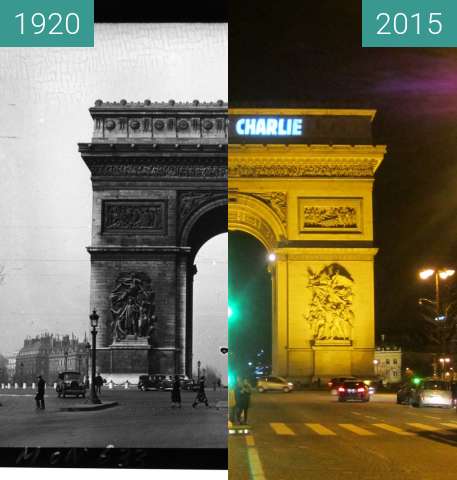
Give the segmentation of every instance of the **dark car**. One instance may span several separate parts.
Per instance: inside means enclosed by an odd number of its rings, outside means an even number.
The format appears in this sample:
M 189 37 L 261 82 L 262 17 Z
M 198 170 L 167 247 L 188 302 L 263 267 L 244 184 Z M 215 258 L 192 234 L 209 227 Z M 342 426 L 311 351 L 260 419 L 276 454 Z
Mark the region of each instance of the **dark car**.
M 348 400 L 353 400 L 357 401 L 368 402 L 370 398 L 368 386 L 362 381 L 346 381 L 341 385 L 337 388 L 338 400 L 340 402 L 344 402 Z
M 337 395 L 339 387 L 344 385 L 344 382 L 353 380 L 357 380 L 357 378 L 352 376 L 347 376 L 349 377 L 340 377 L 332 378 L 328 383 L 328 385 L 332 394 L 333 395 Z
M 402 385 L 401 385 L 397 392 L 397 404 L 411 404 L 412 402 L 413 395 L 415 390 L 415 385 L 414 385 L 410 383 L 406 383 Z
M 155 390 L 159 390 L 160 386 L 160 381 L 153 375 L 140 375 L 138 383 L 138 389 L 142 391 Z
M 63 372 L 58 375 L 58 379 L 56 387 L 56 391 L 59 397 L 63 397 L 64 398 L 69 395 L 73 395 L 77 397 L 85 397 L 86 393 L 86 387 L 82 376 L 80 372 L 70 371 L 66 371 L 68 372 Z

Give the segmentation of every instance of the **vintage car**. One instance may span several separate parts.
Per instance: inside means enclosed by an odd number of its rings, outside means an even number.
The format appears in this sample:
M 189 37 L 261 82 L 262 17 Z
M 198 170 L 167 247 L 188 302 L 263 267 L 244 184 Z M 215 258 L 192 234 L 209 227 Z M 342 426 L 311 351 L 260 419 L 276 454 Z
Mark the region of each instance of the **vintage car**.
M 72 371 L 68 371 L 59 373 L 56 387 L 56 391 L 59 397 L 63 397 L 64 398 L 69 395 L 73 395 L 77 397 L 85 397 L 86 393 L 86 387 L 84 382 L 83 377 L 80 372 Z

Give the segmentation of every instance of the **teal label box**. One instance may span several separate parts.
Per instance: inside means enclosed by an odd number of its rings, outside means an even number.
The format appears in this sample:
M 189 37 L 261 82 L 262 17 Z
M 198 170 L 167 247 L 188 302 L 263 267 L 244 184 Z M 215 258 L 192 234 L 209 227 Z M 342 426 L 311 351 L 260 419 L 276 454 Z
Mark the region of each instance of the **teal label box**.
M 362 0 L 362 47 L 457 47 L 457 0 Z
M 0 47 L 94 47 L 94 0 L 5 0 L 0 2 Z

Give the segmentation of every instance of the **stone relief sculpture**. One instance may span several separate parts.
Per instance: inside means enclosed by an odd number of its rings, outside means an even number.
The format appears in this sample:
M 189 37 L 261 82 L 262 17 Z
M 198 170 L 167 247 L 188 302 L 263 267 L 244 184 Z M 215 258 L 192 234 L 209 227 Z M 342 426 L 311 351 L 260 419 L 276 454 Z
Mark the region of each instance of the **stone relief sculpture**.
M 337 207 L 330 207 L 305 207 L 303 211 L 303 228 L 357 228 L 357 210 L 352 207 L 345 207 L 341 206 Z
M 164 202 L 123 202 L 113 201 L 104 203 L 103 227 L 104 231 L 131 230 L 160 230 L 164 228 L 164 210 L 165 206 Z
M 349 272 L 342 266 L 335 263 L 326 266 L 318 272 L 314 272 L 311 268 L 307 268 L 309 277 L 307 288 L 311 290 L 311 299 L 308 313 L 305 317 L 312 332 L 314 340 L 351 340 L 354 316 L 353 307 L 353 279 Z
M 120 341 L 124 339 L 128 336 L 153 338 L 156 326 L 155 307 L 154 305 L 155 295 L 152 291 L 149 278 L 144 273 L 136 273 L 124 274 L 119 275 L 116 281 L 116 286 L 110 296 L 110 305 L 112 316 L 112 321 L 111 328 L 114 341 Z

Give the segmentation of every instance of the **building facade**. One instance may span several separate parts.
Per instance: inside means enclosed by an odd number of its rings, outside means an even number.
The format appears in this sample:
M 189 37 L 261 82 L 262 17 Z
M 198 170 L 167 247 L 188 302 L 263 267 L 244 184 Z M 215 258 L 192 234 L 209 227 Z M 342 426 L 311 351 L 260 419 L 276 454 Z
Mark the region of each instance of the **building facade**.
M 31 383 L 36 382 L 37 375 L 42 375 L 45 380 L 49 383 L 55 382 L 59 373 L 66 370 L 79 371 L 83 375 L 87 375 L 88 357 L 88 353 L 87 342 L 81 342 L 76 338 L 68 335 L 62 336 L 50 334 L 44 334 L 33 338 L 28 338 L 24 340 L 24 344 L 14 359 L 15 368 L 14 381 L 21 383 Z
M 378 376 L 382 379 L 383 383 L 390 384 L 402 382 L 402 350 L 400 347 L 392 346 L 380 346 L 376 347 L 374 359 L 375 373 Z

